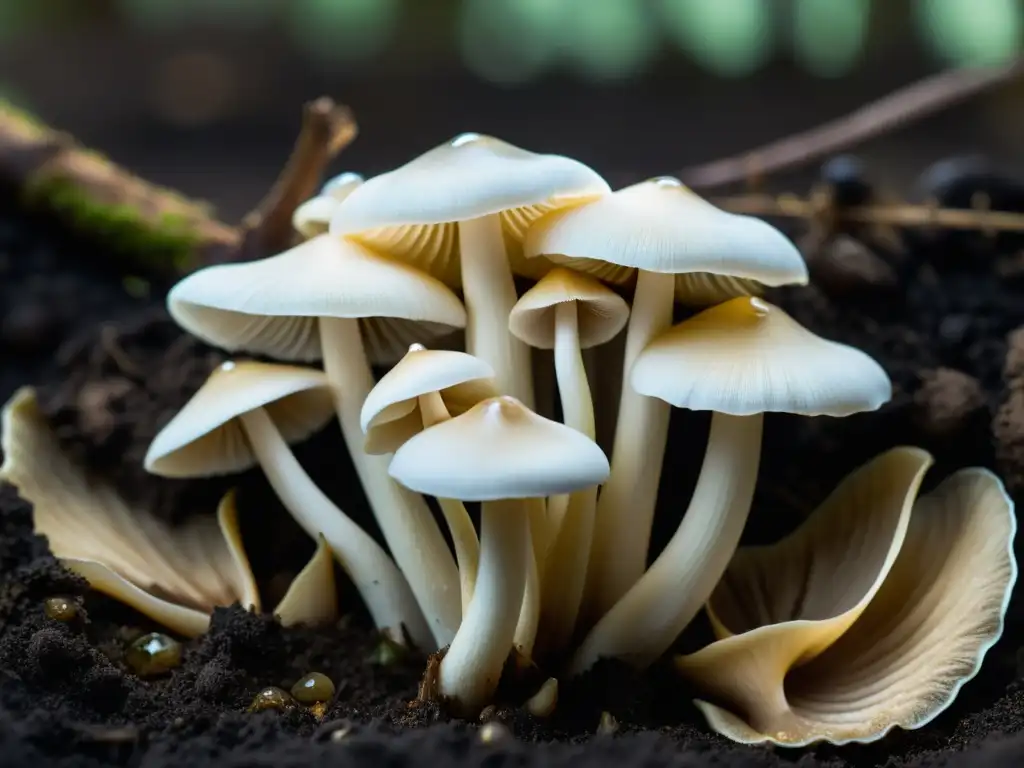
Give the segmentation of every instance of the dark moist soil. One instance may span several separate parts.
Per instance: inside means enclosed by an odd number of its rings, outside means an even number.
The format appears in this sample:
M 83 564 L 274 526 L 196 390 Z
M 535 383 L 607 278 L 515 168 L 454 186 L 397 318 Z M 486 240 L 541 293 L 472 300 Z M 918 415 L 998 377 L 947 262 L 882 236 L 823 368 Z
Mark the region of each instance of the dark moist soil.
M 1016 766 L 1024 757 L 1024 666 L 1018 661 L 1024 640 L 1024 608 L 1018 598 L 1010 607 L 1004 636 L 949 710 L 922 730 L 894 733 L 876 745 L 786 750 L 740 747 L 707 731 L 684 684 L 660 667 L 638 677 L 611 663 L 562 688 L 558 711 L 549 721 L 526 717 L 511 700 L 487 715 L 500 725 L 483 744 L 478 725 L 450 721 L 435 706 L 413 704 L 425 660 L 387 654 L 349 590 L 344 620 L 328 630 L 285 629 L 235 608 L 217 610 L 209 634 L 185 646 L 184 664 L 168 676 L 142 681 L 121 660 L 127 642 L 153 627 L 137 615 L 93 594 L 54 562 L 43 540 L 31 535 L 31 508 L 9 488 L 0 489 L 0 766 L 123 766 L 308 765 L 426 766 L 457 765 L 730 766 Z M 746 541 L 774 541 L 804 518 L 844 474 L 880 451 L 897 444 L 923 445 L 938 458 L 930 483 L 959 466 L 996 467 L 1018 500 L 1024 492 L 1024 331 L 1024 266 L 1020 242 L 1004 237 L 920 235 L 905 241 L 882 230 L 804 237 L 815 287 L 774 292 L 771 298 L 821 335 L 858 346 L 883 363 L 897 387 L 893 401 L 878 412 L 844 419 L 767 418 L 759 489 Z M 237 485 L 244 534 L 267 604 L 272 606 L 313 548 L 280 507 L 257 472 L 214 481 L 169 481 L 146 476 L 140 462 L 151 439 L 224 357 L 180 333 L 163 312 L 160 291 L 132 299 L 119 275 L 89 267 L 102 262 L 100 249 L 65 236 L 53 223 L 25 217 L 5 198 L 0 199 L 0 398 L 31 382 L 68 451 L 133 501 L 175 521 L 191 514 L 211 514 L 224 490 Z M 678 411 L 673 418 L 654 547 L 670 533 L 695 479 L 708 418 Z M 297 448 L 299 459 L 329 494 L 372 531 L 366 507 L 334 426 Z M 286 688 L 309 671 L 323 671 L 337 684 L 337 696 L 321 720 L 305 710 L 246 713 L 255 693 L 270 684 Z M 45 617 L 41 602 L 50 595 L 73 595 L 81 605 L 78 618 L 66 624 Z M 695 647 L 707 637 L 699 621 L 681 640 L 681 647 Z M 962 202 L 964 180 L 940 190 L 948 202 Z M 614 735 L 596 732 L 604 710 L 615 718 Z M 968 181 L 998 200 L 985 177 Z

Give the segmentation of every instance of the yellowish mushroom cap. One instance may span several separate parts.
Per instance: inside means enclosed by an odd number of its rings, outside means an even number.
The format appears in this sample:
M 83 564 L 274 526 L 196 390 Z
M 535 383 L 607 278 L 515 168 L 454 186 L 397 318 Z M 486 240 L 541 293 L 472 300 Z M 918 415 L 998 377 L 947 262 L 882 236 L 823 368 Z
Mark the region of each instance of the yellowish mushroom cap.
M 456 222 L 499 213 L 514 272 L 539 277 L 538 268 L 517 257 L 519 246 L 530 223 L 547 211 L 609 193 L 608 184 L 592 169 L 573 159 L 558 155 L 536 154 L 489 136 L 467 133 L 437 147 L 396 169 L 366 181 L 339 205 L 331 223 L 331 234 L 345 235 L 429 273 L 455 288 L 461 285 Z
M 245 351 L 293 361 L 313 361 L 321 357 L 318 317 L 359 318 L 370 361 L 384 363 L 400 358 L 412 341 L 434 339 L 466 324 L 465 310 L 457 296 L 439 281 L 404 264 L 379 255 L 358 244 L 328 235 L 321 235 L 277 256 L 248 263 L 212 266 L 198 271 L 177 283 L 168 295 L 168 307 L 173 319 L 187 331 L 209 343 L 231 351 Z
M 361 426 L 366 436 L 364 450 L 371 454 L 392 453 L 410 437 L 423 430 L 423 422 L 417 398 L 432 393 L 439 393 L 450 415 L 454 417 L 465 412 L 481 401 L 498 395 L 493 368 L 481 359 L 463 352 L 443 350 L 429 350 L 418 344 L 413 344 L 404 358 L 383 376 L 366 398 L 361 413 Z
M 740 297 L 711 308 L 675 326 L 654 339 L 638 356 L 629 378 L 634 389 L 641 394 L 666 401 L 676 407 L 743 415 L 774 411 L 812 416 L 825 415 L 839 417 L 878 409 L 892 397 L 892 383 L 879 363 L 858 349 L 821 338 L 807 330 L 779 308 L 759 298 Z
M 520 298 L 509 316 L 509 329 L 518 338 L 533 347 L 552 350 L 555 346 L 556 310 L 558 305 L 574 301 L 577 305 L 580 346 L 586 348 L 601 345 L 611 340 L 624 328 L 629 316 L 629 307 L 625 300 L 597 280 L 579 272 L 559 267 L 552 270 Z
M 807 267 L 797 248 L 778 230 L 758 218 L 728 213 L 711 204 L 671 177 L 661 177 L 630 186 L 582 205 L 549 213 L 532 225 L 524 243 L 524 256 L 528 259 L 540 256 L 615 284 L 627 284 L 636 269 L 676 275 L 676 292 L 678 300 L 696 304 L 710 303 L 760 291 L 761 287 L 808 283 Z
M 298 367 L 249 362 L 227 362 L 214 371 L 206 382 L 154 439 L 145 457 L 145 467 L 149 472 L 166 477 L 202 477 L 241 471 L 254 465 L 256 460 L 238 417 L 257 408 L 264 408 L 287 443 L 299 442 L 321 429 L 334 416 L 334 403 L 326 377 L 322 372 Z
M 411 438 L 398 449 L 390 465 L 390 475 L 411 490 L 436 497 L 472 501 L 487 501 L 518 498 L 537 498 L 566 493 L 603 483 L 609 473 L 608 459 L 595 443 L 578 431 L 533 413 L 513 397 L 501 396 L 483 401 L 462 415 L 427 429 Z
M 319 194 L 299 205 L 294 212 L 292 220 L 293 226 L 306 240 L 318 235 L 327 233 L 331 218 L 339 203 L 364 181 L 359 174 L 348 172 L 339 175 L 331 179 L 324 185 Z

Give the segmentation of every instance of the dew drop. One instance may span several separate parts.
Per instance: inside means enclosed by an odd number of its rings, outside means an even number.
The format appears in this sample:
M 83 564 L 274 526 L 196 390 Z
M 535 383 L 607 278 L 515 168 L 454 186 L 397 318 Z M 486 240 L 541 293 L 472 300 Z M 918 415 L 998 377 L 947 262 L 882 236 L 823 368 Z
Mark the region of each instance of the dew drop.
M 455 148 L 463 146 L 470 143 L 475 142 L 483 138 L 481 134 L 473 132 L 467 132 L 459 135 L 452 139 L 450 143 L 450 146 Z
M 47 617 L 54 620 L 64 622 L 71 622 L 78 616 L 79 606 L 77 602 L 72 598 L 64 596 L 56 596 L 47 598 L 44 602 L 44 612 Z
M 678 188 L 683 187 L 682 182 L 677 178 L 669 176 L 660 176 L 652 179 L 651 182 L 657 186 L 662 187 L 667 187 Z
M 314 672 L 305 676 L 293 685 L 291 689 L 291 695 L 297 701 L 303 704 L 312 704 L 328 702 L 332 699 L 335 693 L 335 685 L 325 674 Z
M 142 636 L 129 645 L 125 654 L 125 660 L 129 667 L 140 677 L 151 677 L 164 674 L 179 666 L 182 661 L 182 648 L 180 643 L 165 634 L 153 632 Z
M 294 702 L 287 692 L 280 688 L 271 686 L 263 689 L 257 693 L 248 709 L 249 712 L 258 712 L 272 710 L 284 710 L 292 706 Z

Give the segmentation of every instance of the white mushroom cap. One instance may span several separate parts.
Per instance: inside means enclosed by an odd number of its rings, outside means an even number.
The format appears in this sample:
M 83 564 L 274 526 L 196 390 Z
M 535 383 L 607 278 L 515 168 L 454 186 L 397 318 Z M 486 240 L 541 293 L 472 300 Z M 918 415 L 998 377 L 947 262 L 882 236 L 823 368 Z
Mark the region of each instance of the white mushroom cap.
M 150 446 L 144 462 L 148 472 L 167 477 L 202 477 L 241 471 L 255 465 L 256 460 L 238 417 L 257 408 L 264 408 L 274 422 L 286 442 L 299 442 L 321 429 L 334 416 L 334 402 L 326 377 L 322 372 L 298 367 L 249 362 L 227 362 L 214 371 L 207 381 L 156 437 Z
M 456 288 L 460 283 L 456 228 L 452 223 L 500 213 L 506 240 L 520 243 L 530 222 L 549 210 L 608 193 L 611 189 L 595 171 L 570 157 L 532 153 L 495 138 L 467 132 L 439 146 L 392 171 L 370 179 L 346 198 L 331 221 L 331 234 L 349 236 L 387 254 L 417 266 Z
M 582 349 L 607 343 L 622 330 L 629 318 L 629 306 L 623 298 L 595 279 L 578 272 L 559 267 L 553 269 L 519 299 L 509 317 L 509 329 L 518 338 L 533 347 L 552 350 L 555 345 L 556 309 L 559 304 L 576 302 L 578 315 L 578 332 Z
M 309 239 L 328 231 L 331 218 L 338 205 L 349 193 L 363 182 L 363 177 L 355 173 L 347 172 L 334 177 L 325 183 L 319 194 L 299 205 L 294 212 L 292 220 L 293 226 L 304 238 Z
M 676 407 L 741 415 L 769 412 L 784 412 L 809 416 L 826 415 L 839 417 L 878 409 L 892 397 L 892 383 L 883 368 L 866 353 L 846 345 L 826 340 L 808 331 L 780 309 L 758 298 L 742 297 L 711 308 L 675 326 L 656 338 L 639 354 L 629 378 L 636 392 L 666 401 Z
M 418 397 L 432 393 L 439 393 L 450 415 L 459 416 L 483 400 L 498 396 L 493 367 L 481 359 L 463 352 L 443 350 L 429 350 L 418 344 L 413 344 L 405 357 L 383 376 L 366 398 L 361 411 L 361 426 L 366 436 L 365 451 L 372 454 L 391 453 L 424 427 L 418 404 Z
M 440 282 L 408 266 L 379 255 L 355 243 L 327 235 L 321 235 L 277 256 L 248 263 L 219 265 L 202 269 L 183 279 L 168 293 L 168 309 L 179 325 L 202 340 L 230 351 L 244 351 L 268 355 L 282 360 L 309 361 L 321 358 L 318 317 L 360 318 L 369 357 L 373 362 L 390 362 L 402 356 L 411 342 L 439 337 L 465 325 L 466 315 L 460 299 Z
M 524 243 L 524 256 L 528 259 L 539 256 L 617 284 L 627 283 L 636 269 L 677 275 L 677 297 L 697 303 L 748 294 L 763 285 L 805 284 L 808 280 L 807 266 L 797 248 L 779 231 L 761 219 L 726 212 L 714 206 L 671 177 L 661 177 L 627 187 L 587 203 L 548 214 L 533 224 Z
M 597 444 L 579 432 L 533 413 L 513 397 L 502 396 L 483 401 L 460 416 L 427 429 L 407 441 L 395 454 L 389 470 L 392 477 L 411 490 L 436 497 L 472 501 L 488 501 L 518 498 L 534 498 L 567 493 L 602 483 L 609 474 L 608 460 Z

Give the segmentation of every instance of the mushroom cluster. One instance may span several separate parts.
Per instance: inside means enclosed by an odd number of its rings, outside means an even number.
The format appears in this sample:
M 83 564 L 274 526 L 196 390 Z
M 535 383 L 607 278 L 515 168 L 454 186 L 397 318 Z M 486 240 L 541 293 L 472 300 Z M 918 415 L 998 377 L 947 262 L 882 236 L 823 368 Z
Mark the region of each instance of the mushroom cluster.
M 311 536 L 320 537 L 359 591 L 378 627 L 424 651 L 442 651 L 430 686 L 457 714 L 474 715 L 496 698 L 509 658 L 530 659 L 556 676 L 581 674 L 606 657 L 644 668 L 663 657 L 706 603 L 720 640 L 675 664 L 708 697 L 699 704 L 713 727 L 736 740 L 791 742 L 877 739 L 893 726 L 916 727 L 945 707 L 997 637 L 1014 577 L 1012 508 L 997 478 L 976 469 L 955 477 L 916 505 L 938 509 L 909 516 L 927 456 L 902 448 L 853 475 L 804 529 L 769 550 L 737 551 L 757 481 L 764 413 L 841 417 L 877 409 L 891 398 L 892 384 L 879 364 L 859 350 L 818 337 L 761 296 L 766 287 L 806 284 L 806 265 L 794 245 L 768 222 L 719 210 L 673 178 L 660 177 L 615 191 L 594 171 L 569 157 L 531 153 L 494 138 L 466 133 L 387 173 L 367 180 L 344 173 L 294 213 L 298 245 L 269 259 L 203 268 L 179 282 L 168 295 L 169 312 L 184 330 L 229 352 L 275 358 L 280 364 L 237 361 L 223 365 L 153 441 L 145 467 L 170 477 L 222 475 L 259 464 L 284 506 Z M 666 548 L 649 564 L 649 544 L 672 407 L 713 412 L 705 457 L 690 504 Z M 315 485 L 288 448 L 320 428 L 335 416 L 386 546 L 381 547 Z M 677 303 L 697 309 L 687 320 L 672 324 Z M 599 433 L 612 435 L 610 457 L 596 442 Z M 294 366 L 320 360 L 324 370 Z

